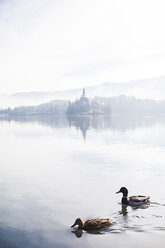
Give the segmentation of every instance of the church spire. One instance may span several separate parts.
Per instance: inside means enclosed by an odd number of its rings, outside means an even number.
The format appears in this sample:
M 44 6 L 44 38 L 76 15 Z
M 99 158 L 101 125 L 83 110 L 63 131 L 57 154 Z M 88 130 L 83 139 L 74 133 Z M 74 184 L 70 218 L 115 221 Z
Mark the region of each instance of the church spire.
M 86 97 L 85 87 L 84 89 L 83 87 L 83 91 L 81 97 Z

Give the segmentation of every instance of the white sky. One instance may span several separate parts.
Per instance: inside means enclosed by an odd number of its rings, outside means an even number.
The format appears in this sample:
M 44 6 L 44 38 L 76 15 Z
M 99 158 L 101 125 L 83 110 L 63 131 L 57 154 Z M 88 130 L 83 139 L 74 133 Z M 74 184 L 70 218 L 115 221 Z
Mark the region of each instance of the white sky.
M 165 75 L 165 0 L 0 0 L 0 93 L 12 93 L 20 91 L 51 91 L 82 87 L 111 81 L 120 82 L 136 79 Z

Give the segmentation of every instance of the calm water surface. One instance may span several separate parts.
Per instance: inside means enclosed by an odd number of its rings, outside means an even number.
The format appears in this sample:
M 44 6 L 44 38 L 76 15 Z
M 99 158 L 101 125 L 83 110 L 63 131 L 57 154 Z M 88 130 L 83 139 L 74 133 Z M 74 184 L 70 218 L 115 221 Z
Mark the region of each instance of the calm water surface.
M 123 115 L 110 118 L 96 117 L 62 118 L 55 118 L 48 116 L 4 119 L 0 117 L 0 248 L 19 247 L 52 248 L 57 247 L 87 247 L 91 248 L 104 247 L 125 247 L 130 248 L 135 247 L 164 247 L 165 237 L 165 116 L 127 116 Z M 92 218 L 110 218 L 113 222 L 112 226 L 100 232 L 92 233 L 83 232 L 69 228 L 78 216 L 85 220 Z M 148 206 L 139 208 L 125 207 L 120 204 L 121 196 L 114 193 L 122 186 L 126 186 L 129 190 L 129 194 L 139 194 L 150 195 L 152 203 Z

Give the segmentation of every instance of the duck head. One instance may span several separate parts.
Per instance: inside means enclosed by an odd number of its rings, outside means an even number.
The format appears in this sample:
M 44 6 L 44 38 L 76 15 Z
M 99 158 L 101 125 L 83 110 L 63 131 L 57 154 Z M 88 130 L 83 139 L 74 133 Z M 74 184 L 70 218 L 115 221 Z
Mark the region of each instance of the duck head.
M 126 197 L 128 196 L 128 192 L 127 188 L 123 187 L 122 186 L 118 192 L 116 192 L 116 194 L 119 193 L 123 193 L 123 196 Z
M 71 227 L 71 228 L 77 225 L 79 226 L 77 227 L 81 229 L 82 227 L 83 229 L 83 222 L 81 218 L 77 218 L 75 221 L 75 222 Z

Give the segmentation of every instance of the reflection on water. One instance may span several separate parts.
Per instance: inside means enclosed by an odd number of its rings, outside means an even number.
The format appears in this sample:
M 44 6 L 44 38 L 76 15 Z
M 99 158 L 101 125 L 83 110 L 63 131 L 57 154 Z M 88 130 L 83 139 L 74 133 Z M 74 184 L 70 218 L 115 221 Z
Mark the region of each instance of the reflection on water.
M 69 126 L 70 127 L 76 127 L 76 128 L 81 130 L 84 140 L 86 139 L 87 131 L 92 128 L 93 129 L 100 130 L 107 129 L 124 131 L 129 130 L 129 129 L 134 130 L 139 127 L 152 127 L 156 125 L 161 123 L 163 126 L 165 123 L 165 116 L 161 114 L 155 115 L 128 114 L 119 114 L 111 116 L 97 115 L 92 116 L 88 115 L 68 116 L 41 115 L 18 116 L 17 115 L 13 116 L 0 116 L 0 121 L 6 121 L 11 122 L 13 121 L 21 123 L 29 123 L 27 122 L 38 123 L 44 126 L 49 126 L 53 128 L 65 127 Z
M 78 238 L 81 238 L 83 233 L 83 230 L 78 228 L 76 229 L 72 231 L 70 231 L 74 234 L 76 234 L 74 235 Z
M 73 234 L 74 232 L 74 234 L 77 238 L 81 238 L 83 234 L 83 232 L 94 235 L 102 235 L 106 233 L 104 231 L 106 230 L 102 231 L 104 230 L 100 231 L 102 230 L 98 231 L 100 230 L 85 231 L 81 230 L 83 229 L 76 228 L 75 230 L 71 231 Z
M 165 143 L 164 139 L 165 133 L 165 116 L 118 115 L 109 117 L 103 116 L 80 116 L 74 117 L 33 116 L 5 118 L 0 116 L 0 149 L 1 153 L 0 160 L 0 246 L 6 248 L 15 247 L 19 248 L 66 247 L 87 247 L 91 248 L 104 247 L 119 247 L 130 248 L 147 247 L 143 244 L 150 244 L 150 248 L 163 247 L 165 240 L 164 236 L 165 224 L 165 199 L 164 195 L 165 181 Z M 84 220 L 95 218 L 108 218 L 112 220 L 112 224 L 108 229 L 90 233 L 78 229 L 70 230 L 71 223 L 80 215 Z M 129 187 L 130 193 L 150 195 L 152 203 L 136 207 L 132 207 L 120 204 L 115 192 L 122 185 Z
M 132 206 L 131 205 L 132 209 L 136 210 L 139 209 L 146 209 L 150 206 L 150 202 L 145 202 L 147 203 L 137 206 Z
M 150 206 L 148 204 L 144 209 L 141 205 L 141 207 L 139 206 L 135 208 L 134 207 L 123 204 L 121 204 L 121 210 L 117 213 L 115 213 L 113 217 L 115 220 L 115 221 L 111 230 L 111 232 L 116 233 L 124 233 L 127 231 L 141 232 L 145 232 L 146 230 L 147 223 L 143 224 L 142 223 L 145 218 L 145 214 L 149 214 L 144 212 L 142 213 L 144 214 L 140 216 L 140 215 L 142 212 L 140 210 L 145 209 L 146 209 Z M 140 211 L 138 212 L 137 212 L 138 210 Z
M 23 116 L 16 115 L 12 115 L 10 116 L 0 116 L 0 121 L 6 121 L 10 123 L 14 122 L 25 123 L 39 123 L 41 125 L 45 126 L 49 126 L 53 128 L 64 127 L 68 126 L 68 124 L 67 120 L 65 116 L 57 116 L 59 117 L 52 115 L 21 115 Z
M 81 130 L 84 140 L 86 139 L 86 134 L 88 129 L 90 128 L 91 124 L 90 120 L 91 120 L 89 116 L 67 116 L 67 119 L 69 123 L 69 126 L 72 127 L 72 126 L 76 127 L 76 128 Z
M 123 210 L 119 211 L 120 212 L 118 213 L 123 215 L 123 217 L 127 216 L 128 212 L 127 207 L 128 209 L 128 205 L 122 204 L 121 203 L 122 209 Z

